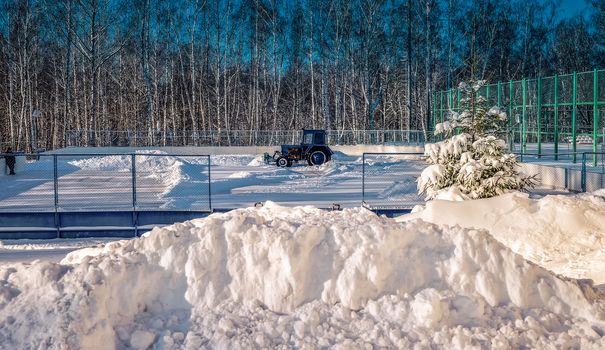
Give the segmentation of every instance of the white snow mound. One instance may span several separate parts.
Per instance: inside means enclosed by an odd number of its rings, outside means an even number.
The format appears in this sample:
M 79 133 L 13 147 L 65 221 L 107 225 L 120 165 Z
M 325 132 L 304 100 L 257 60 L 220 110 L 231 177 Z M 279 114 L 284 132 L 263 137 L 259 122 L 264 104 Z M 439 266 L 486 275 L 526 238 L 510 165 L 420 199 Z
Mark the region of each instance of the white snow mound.
M 427 202 L 424 209 L 398 218 L 399 222 L 418 218 L 431 223 L 487 230 L 496 239 L 527 259 L 558 274 L 574 278 L 586 278 L 594 280 L 596 284 L 605 284 L 605 192 L 577 195 L 551 195 L 538 199 L 531 199 L 526 193 L 515 192 L 491 198 L 467 201 L 435 200 Z
M 8 348 L 94 348 L 100 344 L 107 348 L 146 348 L 152 346 L 161 348 L 240 347 L 324 347 L 340 344 L 351 349 L 372 345 L 403 348 L 414 345 L 449 344 L 459 346 L 515 347 L 553 342 L 561 346 L 579 344 L 585 338 L 592 344 L 603 345 L 602 330 L 603 309 L 599 293 L 589 285 L 561 278 L 527 261 L 482 231 L 437 226 L 418 220 L 401 223 L 377 216 L 362 208 L 330 212 L 311 207 L 285 208 L 269 202 L 264 207 L 242 209 L 153 230 L 144 238 L 109 243 L 102 249 L 72 252 L 60 264 L 46 263 L 0 267 L 0 340 Z
M 184 162 L 178 157 L 167 155 L 162 151 L 146 150 L 144 151 L 137 151 L 135 156 L 137 180 L 144 185 L 150 183 L 159 184 L 163 187 L 158 189 L 160 196 L 168 193 L 186 177 L 183 172 L 183 168 Z M 132 172 L 132 155 L 107 155 L 109 156 L 86 157 L 69 161 L 69 164 L 78 167 L 80 171 L 103 172 Z

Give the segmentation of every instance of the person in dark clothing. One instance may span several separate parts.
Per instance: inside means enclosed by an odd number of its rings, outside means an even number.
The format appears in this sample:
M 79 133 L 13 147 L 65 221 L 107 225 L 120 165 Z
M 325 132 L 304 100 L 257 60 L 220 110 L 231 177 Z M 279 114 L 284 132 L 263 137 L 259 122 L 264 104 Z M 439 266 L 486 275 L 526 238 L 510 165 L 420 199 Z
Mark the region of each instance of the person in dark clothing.
M 9 175 L 15 175 L 14 169 L 15 165 L 15 160 L 16 160 L 14 155 L 12 155 L 12 150 L 10 147 L 6 149 L 5 154 L 6 152 L 5 157 L 4 155 L 6 165 L 9 169 Z

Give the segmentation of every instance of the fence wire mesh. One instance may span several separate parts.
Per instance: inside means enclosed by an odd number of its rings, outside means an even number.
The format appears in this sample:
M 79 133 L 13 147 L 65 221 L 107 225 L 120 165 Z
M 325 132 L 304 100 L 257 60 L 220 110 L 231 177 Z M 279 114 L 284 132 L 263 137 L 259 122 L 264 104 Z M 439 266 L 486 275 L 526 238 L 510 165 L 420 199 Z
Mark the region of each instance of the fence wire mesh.
M 133 190 L 131 178 L 132 164 L 130 155 L 104 154 L 95 156 L 85 155 L 57 155 L 56 159 L 57 179 L 57 208 L 62 210 L 69 211 L 116 210 L 133 210 Z
M 120 147 L 181 146 L 275 146 L 283 144 L 299 144 L 302 137 L 302 130 L 203 130 L 193 131 L 189 130 L 175 131 L 168 130 L 151 133 L 144 131 L 118 130 L 68 130 L 66 134 L 65 144 L 69 147 L 102 146 L 107 147 L 111 146 Z M 425 139 L 423 130 L 326 130 L 326 142 L 331 145 L 348 145 L 367 144 L 371 145 L 390 144 L 422 144 Z
M 170 156 L 151 154 L 135 155 L 136 173 L 135 171 L 136 197 L 135 201 L 137 208 L 147 210 L 211 210 L 210 193 L 210 156 L 196 156 L 188 155 Z
M 581 176 L 582 168 L 581 164 L 576 164 L 572 163 L 574 155 L 570 153 L 548 154 L 527 153 L 525 154 L 517 154 L 522 172 L 526 175 L 535 175 L 536 185 L 530 192 L 542 192 L 551 190 L 562 191 L 570 191 L 577 192 L 581 191 Z
M 371 209 L 410 209 L 419 204 L 424 203 L 423 197 L 417 193 L 417 180 L 423 170 L 426 166 L 426 162 L 422 158 L 423 153 L 364 153 L 362 159 L 363 163 L 362 172 L 362 199 L 365 206 Z
M 20 153 L 13 154 L 0 154 L 0 167 L 3 171 L 0 177 L 0 211 L 13 211 L 17 212 L 32 211 L 46 212 L 54 210 L 55 206 L 54 190 L 53 157 L 47 155 L 33 156 Z M 15 175 L 9 175 L 9 168 L 7 165 L 7 157 L 14 157 L 15 161 L 14 168 Z
M 477 93 L 487 98 L 489 104 L 501 107 L 509 114 L 508 138 L 510 148 L 523 152 L 529 152 L 529 144 L 536 143 L 536 154 L 565 152 L 568 144 L 573 152 L 600 152 L 605 138 L 605 124 L 603 120 L 605 113 L 605 69 L 592 71 L 496 83 L 484 86 Z M 459 88 L 444 91 L 436 92 L 434 96 L 433 126 L 447 119 L 449 111 L 461 112 Z M 555 147 L 543 149 L 544 143 L 549 143 Z M 578 162 L 575 157 L 572 162 Z
M 537 184 L 536 190 L 546 190 L 550 189 L 559 190 L 566 190 L 576 192 L 591 192 L 605 187 L 605 153 L 586 152 L 578 153 L 540 154 L 535 153 L 517 154 L 518 159 L 522 162 L 521 167 L 526 174 L 531 175 L 536 175 Z M 572 162 L 575 159 L 580 160 L 576 163 Z
M 4 190 L 0 192 L 0 211 L 6 212 L 15 211 L 111 211 L 132 210 L 211 211 L 210 182 L 210 155 L 171 155 L 151 154 L 45 154 L 33 155 L 15 154 L 15 175 L 8 175 L 5 156 L 0 164 L 4 172 L 0 177 L 0 185 Z
M 14 153 L 15 167 L 15 175 L 9 175 L 5 155 L 0 154 L 0 168 L 4 171 L 0 176 L 0 212 L 104 211 L 135 210 L 148 211 L 161 210 L 176 211 L 212 211 L 210 155 L 171 155 L 151 153 L 139 154 L 49 154 L 29 155 Z M 362 203 L 371 209 L 409 209 L 425 201 L 417 192 L 417 180 L 426 165 L 420 153 L 363 153 L 361 193 Z M 529 175 L 538 174 L 536 191 L 565 190 L 576 192 L 591 192 L 605 187 L 605 152 L 584 152 L 580 153 L 539 154 L 535 153 L 517 154 L 524 172 Z M 312 176 L 300 177 L 293 183 L 284 183 L 275 200 L 284 201 L 293 195 L 299 196 L 307 195 L 315 200 L 331 199 L 335 203 L 334 191 L 325 193 L 317 188 L 316 178 Z M 219 196 L 234 197 L 230 190 L 224 190 Z M 256 186 L 242 189 L 256 195 Z M 301 173 L 313 173 L 314 169 L 300 168 Z M 223 179 L 231 179 L 230 173 L 224 173 Z M 220 175 L 220 165 L 212 164 Z M 352 197 L 360 198 L 357 191 Z M 574 157 L 580 161 L 573 164 Z M 241 195 L 236 201 L 243 201 Z

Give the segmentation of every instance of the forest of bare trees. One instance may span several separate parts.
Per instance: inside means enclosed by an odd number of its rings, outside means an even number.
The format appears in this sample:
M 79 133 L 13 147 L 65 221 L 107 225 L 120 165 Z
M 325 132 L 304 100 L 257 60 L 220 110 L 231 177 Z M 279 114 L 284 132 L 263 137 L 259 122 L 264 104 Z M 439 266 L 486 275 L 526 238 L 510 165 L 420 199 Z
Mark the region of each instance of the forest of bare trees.
M 0 144 L 23 150 L 39 147 L 50 149 L 64 146 L 68 130 L 87 131 L 80 134 L 87 145 L 96 145 L 100 133 L 107 130 L 126 130 L 147 135 L 156 144 L 165 144 L 167 136 L 186 131 L 192 135 L 209 131 L 250 130 L 293 130 L 303 128 L 324 128 L 334 130 L 427 130 L 432 92 L 453 86 L 471 76 L 492 81 L 505 80 L 605 67 L 605 1 L 593 0 L 588 12 L 571 17 L 561 17 L 555 0 L 309 0 L 303 1 L 241 0 L 0 0 Z

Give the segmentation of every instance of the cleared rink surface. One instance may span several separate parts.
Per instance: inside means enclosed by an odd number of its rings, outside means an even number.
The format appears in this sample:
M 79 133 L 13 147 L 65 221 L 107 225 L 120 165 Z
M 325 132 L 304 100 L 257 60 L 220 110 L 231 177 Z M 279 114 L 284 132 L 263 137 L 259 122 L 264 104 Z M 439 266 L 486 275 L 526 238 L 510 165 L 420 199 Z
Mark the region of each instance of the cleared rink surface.
M 361 206 L 363 199 L 369 206 L 384 208 L 410 208 L 423 201 L 416 193 L 416 179 L 426 164 L 415 156 L 393 156 L 377 155 L 365 156 L 365 198 L 362 194 L 363 159 L 361 155 L 347 155 L 341 152 L 335 154 L 332 161 L 320 166 L 311 167 L 302 162 L 287 168 L 277 168 L 274 163 L 264 164 L 262 154 L 246 155 L 210 155 L 210 175 L 207 156 L 177 155 L 161 150 L 131 150 L 135 154 L 136 207 L 140 210 L 200 210 L 248 207 L 260 202 L 273 201 L 287 206 L 310 205 L 330 209 L 335 203 L 344 208 Z M 42 156 L 39 160 L 23 161 L 18 166 L 16 176 L 0 176 L 0 185 L 4 189 L 0 194 L 0 211 L 53 211 L 56 199 L 60 210 L 70 211 L 87 210 L 128 210 L 133 208 L 133 190 L 132 157 L 126 154 L 70 155 L 68 149 L 61 151 L 57 159 L 57 199 L 54 194 L 55 185 L 53 180 L 54 164 L 51 156 Z M 212 181 L 208 185 L 208 175 Z
M 362 195 L 363 158 L 359 156 L 350 156 L 340 153 L 333 155 L 333 160 L 321 166 L 311 167 L 302 162 L 287 168 L 279 168 L 272 164 L 264 164 L 259 157 L 247 156 L 215 156 L 212 160 L 212 199 L 214 208 L 234 208 L 251 206 L 258 202 L 273 201 L 285 206 L 312 205 L 323 208 L 330 208 L 335 204 L 345 207 L 359 207 L 363 199 L 371 207 L 401 207 L 410 208 L 423 201 L 417 193 L 415 182 L 425 164 L 420 160 L 406 159 L 402 156 L 365 156 L 365 199 Z

